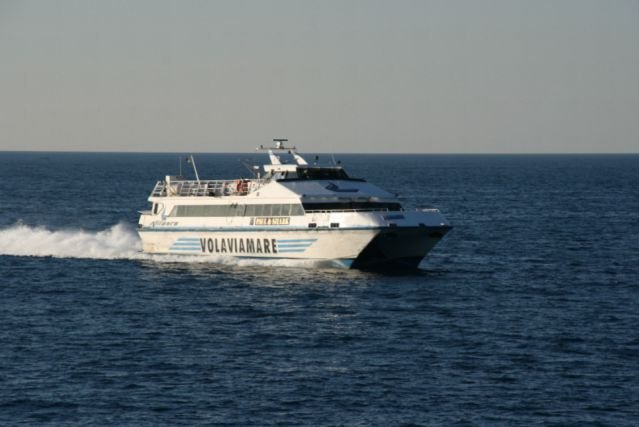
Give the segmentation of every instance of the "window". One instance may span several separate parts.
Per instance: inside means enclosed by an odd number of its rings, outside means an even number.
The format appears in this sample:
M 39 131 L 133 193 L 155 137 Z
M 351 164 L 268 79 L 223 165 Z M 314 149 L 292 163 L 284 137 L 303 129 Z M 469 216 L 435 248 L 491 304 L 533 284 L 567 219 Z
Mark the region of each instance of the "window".
M 297 174 L 298 178 L 302 179 L 323 180 L 329 180 L 342 179 L 346 180 L 350 178 L 342 168 L 336 167 L 302 167 L 297 169 Z
M 258 205 L 246 205 L 245 214 L 245 216 L 257 216 L 256 213 L 256 209 Z
M 289 216 L 297 216 L 304 215 L 304 210 L 302 207 L 302 205 L 290 205 L 291 207 Z
M 398 203 L 366 202 L 337 202 L 335 203 L 304 203 L 303 206 L 304 210 L 318 210 L 322 211 L 341 210 L 380 210 L 397 211 L 401 210 L 401 205 Z
M 231 216 L 235 214 L 235 208 L 228 205 L 185 205 L 183 206 L 177 206 L 173 211 L 171 216 L 186 217 L 212 217 Z
M 236 205 L 234 209 L 233 210 L 233 215 L 236 216 L 244 216 L 245 214 L 245 205 Z
M 270 204 L 260 205 L 252 204 L 246 205 L 243 204 L 239 205 L 183 205 L 175 206 L 172 211 L 170 216 L 177 217 L 217 217 L 240 216 L 256 217 L 265 216 L 299 216 L 304 215 L 304 210 L 300 204 Z M 158 207 L 156 203 L 153 208 L 156 215 Z
M 343 180 L 365 182 L 363 179 L 349 177 L 341 166 L 328 167 L 312 166 L 301 166 L 297 167 L 296 172 L 286 172 L 282 174 L 276 175 L 274 177 L 279 180 L 286 180 L 290 181 L 295 180 Z

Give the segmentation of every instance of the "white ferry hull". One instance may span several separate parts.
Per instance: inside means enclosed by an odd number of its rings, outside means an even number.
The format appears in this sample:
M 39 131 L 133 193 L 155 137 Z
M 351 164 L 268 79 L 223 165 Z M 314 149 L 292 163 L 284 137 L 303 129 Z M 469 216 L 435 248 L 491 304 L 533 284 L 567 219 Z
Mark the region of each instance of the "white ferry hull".
M 379 231 L 372 229 L 362 230 L 340 230 L 242 231 L 221 230 L 209 231 L 140 231 L 144 252 L 155 254 L 173 254 L 210 257 L 214 260 L 225 258 L 297 259 L 304 260 L 320 260 L 333 261 L 336 266 L 348 268 L 367 245 L 374 239 Z
M 422 227 L 343 229 L 275 230 L 249 231 L 216 230 L 212 231 L 201 230 L 168 231 L 158 230 L 140 230 L 144 252 L 154 254 L 168 254 L 210 257 L 214 262 L 226 258 L 293 259 L 304 260 L 329 261 L 329 265 L 346 268 L 370 269 L 403 268 L 416 268 L 422 260 L 448 230 L 448 225 L 439 227 Z

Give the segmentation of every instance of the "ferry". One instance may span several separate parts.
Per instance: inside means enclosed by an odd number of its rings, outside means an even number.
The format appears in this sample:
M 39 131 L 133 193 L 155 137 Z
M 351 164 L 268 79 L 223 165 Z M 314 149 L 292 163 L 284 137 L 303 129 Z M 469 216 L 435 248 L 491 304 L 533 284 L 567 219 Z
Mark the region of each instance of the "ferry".
M 267 152 L 271 163 L 252 167 L 253 177 L 230 180 L 200 180 L 193 156 L 189 156 L 196 180 L 169 175 L 156 183 L 148 199 L 151 204 L 150 210 L 141 212 L 138 227 L 144 252 L 152 254 L 179 254 L 205 256 L 214 261 L 221 257 L 308 260 L 318 261 L 320 265 L 369 270 L 386 269 L 416 269 L 427 254 L 452 227 L 437 209 L 404 209 L 398 199 L 398 195 L 392 194 L 363 179 L 350 177 L 341 164 L 336 162 L 329 166 L 310 164 L 299 154 L 294 146 L 286 147 L 287 139 L 275 139 L 272 147 L 259 146 L 258 150 Z

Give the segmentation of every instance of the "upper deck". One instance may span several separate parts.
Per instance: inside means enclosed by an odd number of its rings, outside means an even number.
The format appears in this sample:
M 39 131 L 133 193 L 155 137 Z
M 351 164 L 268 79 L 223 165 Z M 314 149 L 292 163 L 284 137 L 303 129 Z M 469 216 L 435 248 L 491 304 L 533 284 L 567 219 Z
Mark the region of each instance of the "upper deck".
M 151 193 L 150 197 L 213 197 L 236 196 L 245 196 L 258 189 L 265 184 L 267 180 L 263 179 L 212 180 L 190 180 L 172 179 L 168 176 L 165 181 L 158 181 L 155 185 Z
M 256 177 L 251 179 L 215 180 L 200 180 L 193 157 L 188 158 L 193 167 L 196 180 L 188 180 L 181 176 L 173 176 L 167 175 L 164 181 L 157 181 L 149 197 L 155 198 L 164 197 L 209 197 L 246 196 L 262 188 L 267 184 L 277 182 L 284 185 L 280 187 L 269 187 L 274 191 L 292 192 L 297 194 L 301 197 L 313 195 L 320 195 L 329 196 L 333 193 L 357 192 L 359 189 L 341 189 L 334 183 L 324 184 L 328 181 L 347 181 L 365 183 L 364 179 L 350 178 L 338 162 L 331 166 L 310 165 L 295 151 L 295 147 L 284 147 L 284 139 L 275 139 L 276 147 L 265 148 L 261 146 L 258 150 L 267 150 L 272 164 L 263 165 L 264 175 L 260 175 L 258 166 L 254 166 L 252 170 Z M 293 163 L 284 162 L 276 152 L 284 152 L 289 154 L 295 159 Z M 324 182 L 320 186 L 312 187 L 306 185 L 315 182 Z

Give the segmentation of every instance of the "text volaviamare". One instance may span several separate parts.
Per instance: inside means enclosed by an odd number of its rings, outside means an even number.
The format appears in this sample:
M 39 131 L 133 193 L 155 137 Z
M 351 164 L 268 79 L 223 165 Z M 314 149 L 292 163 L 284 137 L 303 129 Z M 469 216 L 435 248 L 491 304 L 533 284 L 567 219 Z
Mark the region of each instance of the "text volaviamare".
M 277 253 L 276 239 L 244 238 L 200 238 L 200 243 L 202 252 L 217 253 Z

